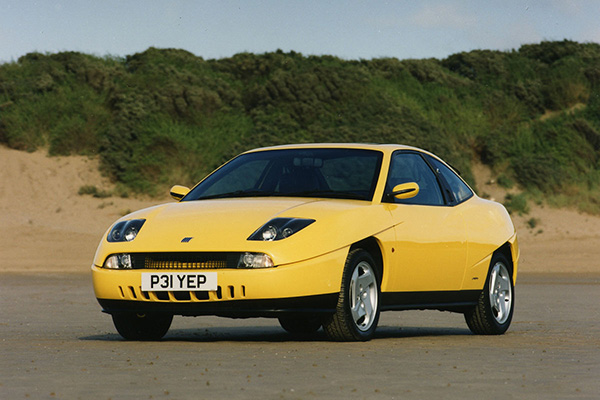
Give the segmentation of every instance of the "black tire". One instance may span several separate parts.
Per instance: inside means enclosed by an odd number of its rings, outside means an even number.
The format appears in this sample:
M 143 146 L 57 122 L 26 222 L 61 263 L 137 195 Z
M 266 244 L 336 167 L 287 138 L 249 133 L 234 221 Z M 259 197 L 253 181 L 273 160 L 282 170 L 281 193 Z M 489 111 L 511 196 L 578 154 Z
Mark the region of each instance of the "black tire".
M 375 261 L 367 251 L 360 249 L 355 249 L 348 254 L 342 277 L 342 282 L 335 313 L 325 318 L 323 322 L 323 328 L 328 338 L 335 341 L 368 341 L 374 336 L 380 313 L 379 301 L 380 297 L 380 274 Z
M 309 335 L 314 333 L 319 330 L 322 325 L 320 317 L 316 315 L 310 314 L 305 315 L 302 314 L 298 315 L 289 315 L 283 316 L 278 318 L 279 322 L 283 329 L 292 334 L 299 335 Z
M 119 313 L 112 315 L 114 325 L 120 335 L 127 340 L 148 341 L 160 340 L 166 334 L 170 327 L 174 315 L 166 314 Z
M 464 314 L 467 325 L 474 334 L 483 335 L 497 335 L 505 333 L 511 324 L 515 304 L 514 297 L 515 293 L 512 276 L 512 267 L 504 255 L 498 253 L 493 256 L 491 261 L 490 266 L 484 287 L 480 295 L 477 305 Z

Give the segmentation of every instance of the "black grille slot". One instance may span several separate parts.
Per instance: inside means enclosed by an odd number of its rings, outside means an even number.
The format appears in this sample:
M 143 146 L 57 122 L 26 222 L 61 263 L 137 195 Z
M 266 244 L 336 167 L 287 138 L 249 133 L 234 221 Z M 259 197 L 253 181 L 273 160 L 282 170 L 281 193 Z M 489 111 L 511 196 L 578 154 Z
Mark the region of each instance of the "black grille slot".
M 163 253 L 135 253 L 131 254 L 133 269 L 212 269 L 237 268 L 238 263 L 241 253 L 219 253 L 197 252 L 167 252 Z
M 209 300 L 209 295 L 208 291 L 195 291 L 194 294 L 198 300 Z
M 170 300 L 168 292 L 154 292 L 156 296 L 159 300 L 167 301 Z
M 190 292 L 183 292 L 175 291 L 177 292 L 173 292 L 173 295 L 176 300 L 181 301 L 187 301 L 191 300 L 191 297 Z

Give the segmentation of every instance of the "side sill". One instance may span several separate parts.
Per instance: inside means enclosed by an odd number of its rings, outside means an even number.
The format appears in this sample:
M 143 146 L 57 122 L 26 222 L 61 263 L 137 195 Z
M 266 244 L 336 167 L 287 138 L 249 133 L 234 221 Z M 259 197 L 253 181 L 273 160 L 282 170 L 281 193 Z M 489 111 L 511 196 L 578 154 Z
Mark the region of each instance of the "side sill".
M 462 291 L 445 291 L 423 292 L 388 292 L 382 293 L 382 304 L 381 311 L 398 310 L 435 310 L 457 312 L 463 312 L 477 304 L 481 290 L 466 290 Z

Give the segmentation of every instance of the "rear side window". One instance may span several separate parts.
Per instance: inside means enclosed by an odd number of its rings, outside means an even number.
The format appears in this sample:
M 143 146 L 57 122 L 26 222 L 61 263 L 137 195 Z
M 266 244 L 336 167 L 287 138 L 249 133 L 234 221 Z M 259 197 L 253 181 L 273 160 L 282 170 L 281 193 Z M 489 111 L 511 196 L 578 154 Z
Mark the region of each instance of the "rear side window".
M 428 157 L 429 162 L 431 163 L 436 171 L 446 182 L 448 184 L 453 195 L 456 203 L 460 203 L 468 199 L 473 196 L 473 192 L 471 190 L 462 180 L 458 175 L 444 164 L 435 158 L 431 157 Z

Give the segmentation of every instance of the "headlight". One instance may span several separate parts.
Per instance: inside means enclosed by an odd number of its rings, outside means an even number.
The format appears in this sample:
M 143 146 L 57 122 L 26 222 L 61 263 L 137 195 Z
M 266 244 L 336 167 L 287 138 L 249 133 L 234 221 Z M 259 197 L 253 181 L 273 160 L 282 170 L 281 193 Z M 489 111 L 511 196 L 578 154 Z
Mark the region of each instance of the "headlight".
M 288 237 L 292 235 L 313 223 L 315 219 L 289 218 L 274 218 L 254 232 L 247 240 L 262 241 L 277 241 Z
M 116 224 L 109 233 L 107 239 L 110 242 L 119 242 L 130 241 L 134 240 L 139 232 L 145 221 L 145 219 L 134 219 L 136 220 L 123 221 Z
M 261 253 L 251 253 L 248 252 L 241 254 L 238 264 L 238 268 L 269 268 L 275 266 L 272 260 L 267 254 Z
M 132 269 L 132 260 L 130 254 L 116 254 L 108 257 L 105 262 L 103 267 L 110 269 Z

